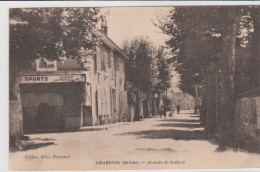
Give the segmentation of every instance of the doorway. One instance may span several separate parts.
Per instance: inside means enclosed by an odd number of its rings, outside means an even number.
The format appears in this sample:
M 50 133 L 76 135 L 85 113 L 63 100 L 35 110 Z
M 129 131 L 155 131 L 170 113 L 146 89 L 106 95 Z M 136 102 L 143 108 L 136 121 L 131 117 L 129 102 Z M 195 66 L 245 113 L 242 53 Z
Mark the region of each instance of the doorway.
M 36 118 L 36 129 L 43 129 L 52 128 L 53 118 L 53 111 L 51 106 L 47 103 L 40 103 L 38 107 L 38 110 Z

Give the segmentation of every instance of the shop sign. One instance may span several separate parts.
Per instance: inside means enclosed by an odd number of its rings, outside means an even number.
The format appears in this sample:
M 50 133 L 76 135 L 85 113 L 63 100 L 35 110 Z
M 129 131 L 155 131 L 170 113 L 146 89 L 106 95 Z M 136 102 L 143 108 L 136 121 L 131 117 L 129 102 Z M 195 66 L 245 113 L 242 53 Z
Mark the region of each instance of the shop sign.
M 32 76 L 20 76 L 19 79 L 20 83 L 54 83 L 71 82 L 85 82 L 85 78 L 84 75 L 79 75 L 81 74 L 74 75 L 71 74 L 67 75 L 54 75 Z

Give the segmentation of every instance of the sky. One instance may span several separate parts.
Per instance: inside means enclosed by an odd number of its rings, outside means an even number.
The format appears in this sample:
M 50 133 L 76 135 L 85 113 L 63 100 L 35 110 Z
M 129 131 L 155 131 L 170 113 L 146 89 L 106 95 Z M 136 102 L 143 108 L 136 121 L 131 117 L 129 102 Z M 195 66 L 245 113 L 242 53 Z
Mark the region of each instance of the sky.
M 122 43 L 126 40 L 130 41 L 137 36 L 141 36 L 148 37 L 151 42 L 157 47 L 161 45 L 165 45 L 165 41 L 169 38 L 167 35 L 163 34 L 159 28 L 152 23 L 157 21 L 157 17 L 162 18 L 160 17 L 166 16 L 171 9 L 174 9 L 171 7 L 119 7 L 121 8 L 115 7 L 110 8 L 103 8 L 101 12 L 106 16 L 108 29 L 108 36 L 120 47 L 122 47 Z M 172 77 L 172 88 L 175 92 L 180 90 L 177 88 L 178 76 Z M 177 75 L 174 71 L 172 75 Z
M 121 8 L 115 7 L 111 8 L 103 8 L 102 13 L 106 16 L 107 20 L 108 30 L 108 35 L 115 43 L 121 47 L 123 41 L 126 40 L 130 41 L 136 37 L 141 35 L 146 36 L 153 42 L 155 46 L 164 45 L 165 40 L 167 39 L 167 35 L 163 34 L 159 28 L 152 23 L 157 21 L 157 16 L 161 17 L 167 14 L 172 7 L 119 7 Z

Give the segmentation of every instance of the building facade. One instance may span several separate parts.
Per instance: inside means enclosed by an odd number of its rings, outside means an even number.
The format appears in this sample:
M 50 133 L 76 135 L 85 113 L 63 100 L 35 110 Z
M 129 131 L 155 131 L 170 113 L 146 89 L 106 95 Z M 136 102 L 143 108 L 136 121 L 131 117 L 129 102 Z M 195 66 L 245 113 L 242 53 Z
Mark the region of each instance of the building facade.
M 78 59 L 69 58 L 62 61 L 45 62 L 39 59 L 29 67 L 19 73 L 21 102 L 22 104 L 23 120 L 23 131 L 29 131 L 55 129 L 68 129 L 79 128 L 84 126 L 101 125 L 121 121 L 128 112 L 127 105 L 127 94 L 125 90 L 125 62 L 128 58 L 120 48 L 104 33 L 102 33 L 102 39 L 103 43 L 97 48 L 94 56 L 88 58 L 85 63 L 78 62 Z
M 169 91 L 167 92 L 167 96 L 171 101 L 171 103 L 173 107 L 176 107 L 178 103 L 180 106 L 181 110 L 194 110 L 195 104 L 195 98 L 192 96 L 183 92 L 179 92 Z

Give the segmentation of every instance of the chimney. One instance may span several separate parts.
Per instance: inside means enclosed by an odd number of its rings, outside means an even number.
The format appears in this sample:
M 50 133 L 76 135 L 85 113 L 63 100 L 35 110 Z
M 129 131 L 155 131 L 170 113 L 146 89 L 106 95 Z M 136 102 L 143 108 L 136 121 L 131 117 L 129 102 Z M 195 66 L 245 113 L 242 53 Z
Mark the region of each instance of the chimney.
M 107 21 L 106 18 L 104 22 L 102 22 L 101 26 L 101 30 L 106 36 L 107 34 L 108 29 L 107 22 Z

